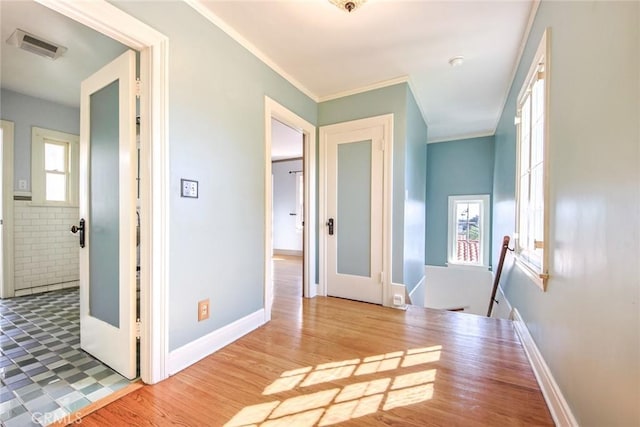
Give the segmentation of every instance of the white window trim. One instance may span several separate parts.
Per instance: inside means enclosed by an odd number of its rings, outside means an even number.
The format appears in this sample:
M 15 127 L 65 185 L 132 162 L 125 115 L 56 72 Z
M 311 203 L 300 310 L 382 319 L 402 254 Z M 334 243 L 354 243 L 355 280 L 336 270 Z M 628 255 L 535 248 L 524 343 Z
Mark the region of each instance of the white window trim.
M 447 260 L 447 266 L 450 267 L 475 269 L 479 268 L 488 270 L 490 258 L 489 250 L 490 232 L 490 195 L 486 194 L 480 195 L 463 195 L 449 196 L 448 199 Z M 469 263 L 457 261 L 454 257 L 454 252 L 457 248 L 457 243 L 453 243 L 457 240 L 457 227 L 456 222 L 455 205 L 459 202 L 480 202 L 482 219 L 480 232 L 481 252 L 479 258 L 480 263 Z
M 516 144 L 517 148 L 516 155 L 516 202 L 515 221 L 516 229 L 514 235 L 516 264 L 541 290 L 545 291 L 549 275 L 548 270 L 549 248 L 549 184 L 548 173 L 549 167 L 548 163 L 549 141 L 550 77 L 550 30 L 548 27 L 543 34 L 517 99 L 516 111 L 517 139 Z M 543 202 L 544 206 L 543 215 L 543 251 L 540 268 L 534 265 L 520 255 L 522 251 L 519 242 L 520 182 L 520 141 L 521 135 L 520 106 L 535 77 L 538 72 L 540 63 L 544 63 L 544 128 L 543 133 L 544 137 L 543 148 Z
M 32 199 L 31 205 L 48 206 L 67 206 L 78 207 L 79 176 L 78 172 L 79 164 L 79 136 L 77 135 L 36 127 L 32 127 L 31 179 Z M 62 143 L 68 143 L 69 154 L 68 177 L 68 197 L 67 201 L 47 201 L 45 196 L 46 190 L 46 178 L 44 156 L 44 148 L 45 140 L 49 140 Z

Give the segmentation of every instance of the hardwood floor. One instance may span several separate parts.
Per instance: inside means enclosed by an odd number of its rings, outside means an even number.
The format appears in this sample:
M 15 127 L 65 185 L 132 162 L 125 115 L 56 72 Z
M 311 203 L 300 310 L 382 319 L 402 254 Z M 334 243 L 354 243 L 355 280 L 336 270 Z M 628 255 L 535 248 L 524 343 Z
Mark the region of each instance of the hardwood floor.
M 249 425 L 272 426 L 352 425 L 376 426 L 453 426 L 554 425 L 521 345 L 508 321 L 465 314 L 411 307 L 405 311 L 334 298 L 301 299 L 300 261 L 289 256 L 275 259 L 276 294 L 272 322 L 159 384 L 144 387 L 82 419 L 83 426 L 124 425 L 242 426 Z

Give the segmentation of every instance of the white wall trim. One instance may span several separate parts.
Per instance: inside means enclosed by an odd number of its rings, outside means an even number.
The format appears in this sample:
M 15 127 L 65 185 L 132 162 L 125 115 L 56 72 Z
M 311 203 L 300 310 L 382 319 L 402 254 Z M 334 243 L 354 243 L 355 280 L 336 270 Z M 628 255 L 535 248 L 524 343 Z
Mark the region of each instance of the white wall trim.
M 103 0 L 80 2 L 72 0 L 36 0 L 41 4 L 132 48 L 141 52 L 140 69 L 142 92 L 140 102 L 141 116 L 148 119 L 141 122 L 141 158 L 149 160 L 141 162 L 142 193 L 141 208 L 143 219 L 141 229 L 141 316 L 142 320 L 141 341 L 141 377 L 144 382 L 151 384 L 167 378 L 166 362 L 168 355 L 169 229 L 169 162 L 168 137 L 168 38 L 154 29 Z
M 513 85 L 516 74 L 522 58 L 523 53 L 529 38 L 530 34 L 541 0 L 532 0 L 532 2 L 527 24 L 521 38 L 519 49 L 514 61 L 511 72 L 510 79 L 508 80 L 509 84 L 505 90 L 501 104 L 500 114 L 496 119 L 491 135 L 495 135 L 501 117 L 507 102 L 509 94 Z
M 495 135 L 495 130 L 489 131 L 475 132 L 466 134 L 462 134 L 454 136 L 451 136 L 443 138 L 428 140 L 426 144 L 433 144 L 437 143 L 455 141 L 475 138 L 486 137 Z
M 319 102 L 317 96 L 283 69 L 253 44 L 220 18 L 211 10 L 207 7 L 205 2 L 200 0 L 185 0 L 186 3 L 208 20 L 255 56 L 261 61 L 282 77 L 307 96 L 316 102 Z
M 523 346 L 542 392 L 553 419 L 557 426 L 579 426 L 570 408 L 537 346 L 525 323 L 517 309 L 513 309 L 513 323 L 515 331 L 519 338 Z
M 2 148 L 2 208 L 3 212 L 1 213 L 3 222 L 2 229 L 2 283 L 0 287 L 0 297 L 7 298 L 14 296 L 14 240 L 13 236 L 14 230 L 14 224 L 13 220 L 14 212 L 14 147 L 15 127 L 13 122 L 9 121 L 1 120 L 0 123 L 3 133 Z
M 339 92 L 331 95 L 323 96 L 318 98 L 318 102 L 323 102 L 341 98 L 378 89 L 395 85 L 402 83 L 409 83 L 409 76 L 401 76 L 395 78 L 382 81 L 371 84 L 357 88 L 349 90 Z
M 271 150 L 272 144 L 272 133 L 271 120 L 273 118 L 303 133 L 304 155 L 303 159 L 304 181 L 304 212 L 303 247 L 304 258 L 303 273 L 303 296 L 309 298 L 317 295 L 317 289 L 315 285 L 316 267 L 315 259 L 316 225 L 316 127 L 274 100 L 265 96 L 265 205 L 265 239 L 264 243 L 265 267 L 264 302 L 265 321 L 269 321 L 271 317 L 271 308 L 273 301 L 274 290 L 272 264 L 273 242 L 272 172 Z
M 250 314 L 197 339 L 169 353 L 169 361 L 168 366 L 169 374 L 173 375 L 219 350 L 258 328 L 265 323 L 265 317 L 264 308 Z

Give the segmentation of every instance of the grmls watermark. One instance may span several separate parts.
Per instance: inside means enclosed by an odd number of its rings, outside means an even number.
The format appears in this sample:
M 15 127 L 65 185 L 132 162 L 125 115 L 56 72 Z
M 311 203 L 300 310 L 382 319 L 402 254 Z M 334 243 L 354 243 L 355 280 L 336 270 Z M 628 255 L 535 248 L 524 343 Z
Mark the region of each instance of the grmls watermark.
M 78 424 L 82 423 L 82 419 L 80 413 L 69 414 L 57 411 L 43 413 L 39 412 L 34 412 L 31 417 L 32 421 L 41 425 L 46 426 L 53 423 L 59 423 L 65 425 L 74 424 Z

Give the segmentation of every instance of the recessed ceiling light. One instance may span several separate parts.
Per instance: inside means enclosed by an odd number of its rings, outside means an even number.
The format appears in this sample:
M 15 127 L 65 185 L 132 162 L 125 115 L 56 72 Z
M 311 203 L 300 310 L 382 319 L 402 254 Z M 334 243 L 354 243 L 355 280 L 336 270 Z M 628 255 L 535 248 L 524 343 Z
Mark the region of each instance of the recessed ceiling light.
M 465 59 L 464 58 L 463 56 L 456 56 L 454 57 L 453 57 L 448 61 L 449 63 L 452 67 L 456 67 L 461 65 L 463 64 Z

